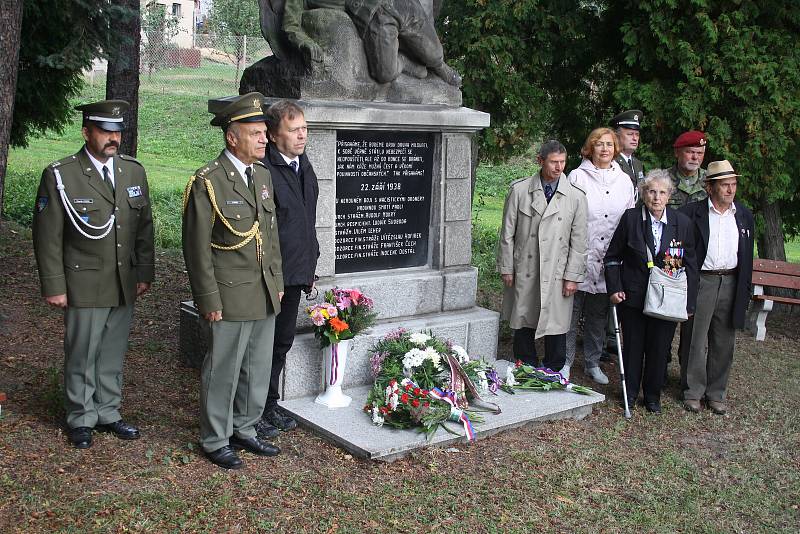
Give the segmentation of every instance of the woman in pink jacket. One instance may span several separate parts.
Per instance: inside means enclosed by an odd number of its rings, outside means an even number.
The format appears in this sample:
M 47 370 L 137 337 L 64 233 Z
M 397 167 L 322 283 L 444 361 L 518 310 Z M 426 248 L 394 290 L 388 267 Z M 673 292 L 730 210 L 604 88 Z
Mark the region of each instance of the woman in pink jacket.
M 567 336 L 567 350 L 565 367 L 560 371 L 568 378 L 575 356 L 577 324 L 582 314 L 584 318 L 584 363 L 586 373 L 598 384 L 608 384 L 608 379 L 599 366 L 605 335 L 609 303 L 604 276 L 603 259 L 617 225 L 625 210 L 635 205 L 634 191 L 630 178 L 614 160 L 621 148 L 618 138 L 611 128 L 597 128 L 590 133 L 581 150 L 582 163 L 569 174 L 568 178 L 571 183 L 585 192 L 588 205 L 588 228 L 587 267 L 585 281 L 580 284 L 574 300 L 571 326 Z

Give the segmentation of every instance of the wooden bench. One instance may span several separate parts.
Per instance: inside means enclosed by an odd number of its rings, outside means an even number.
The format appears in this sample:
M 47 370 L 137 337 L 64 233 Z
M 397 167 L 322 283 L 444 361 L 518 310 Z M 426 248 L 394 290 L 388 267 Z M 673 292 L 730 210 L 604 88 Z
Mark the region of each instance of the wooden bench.
M 768 314 L 773 308 L 773 303 L 791 304 L 800 305 L 800 299 L 788 297 L 764 295 L 764 286 L 796 290 L 800 290 L 800 264 L 784 262 L 774 260 L 754 259 L 752 276 L 753 292 L 752 298 L 754 302 L 749 313 L 750 330 L 754 334 L 757 341 L 764 341 L 766 333 L 766 319 Z

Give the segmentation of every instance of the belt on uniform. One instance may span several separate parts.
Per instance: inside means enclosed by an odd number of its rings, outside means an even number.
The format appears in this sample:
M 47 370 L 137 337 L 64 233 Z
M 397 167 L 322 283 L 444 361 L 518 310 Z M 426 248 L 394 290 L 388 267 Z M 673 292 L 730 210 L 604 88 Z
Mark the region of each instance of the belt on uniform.
M 735 275 L 738 269 L 734 268 L 732 269 L 710 270 L 700 270 L 700 274 L 713 275 L 724 276 Z

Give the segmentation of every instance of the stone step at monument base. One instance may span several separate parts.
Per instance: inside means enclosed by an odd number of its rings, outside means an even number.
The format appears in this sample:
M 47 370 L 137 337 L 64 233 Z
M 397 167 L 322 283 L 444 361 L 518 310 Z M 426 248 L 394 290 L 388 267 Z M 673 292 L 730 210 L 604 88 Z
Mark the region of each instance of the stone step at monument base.
M 373 425 L 370 416 L 362 411 L 372 385 L 348 388 L 343 392 L 353 398 L 349 407 L 331 410 L 314 402 L 315 395 L 281 402 L 281 407 L 291 414 L 301 425 L 324 437 L 357 457 L 385 461 L 395 461 L 422 447 L 447 445 L 466 442 L 463 426 L 454 422 L 447 425 L 459 435 L 454 435 L 440 428 L 430 440 L 416 430 L 401 430 Z M 484 399 L 499 405 L 502 411 L 499 415 L 484 413 L 484 422 L 473 425 L 477 439 L 484 439 L 496 433 L 536 422 L 569 418 L 581 419 L 591 414 L 593 405 L 605 401 L 605 396 L 601 394 L 581 395 L 565 391 L 507 393 L 500 391 L 497 396 L 489 394 Z M 506 362 L 498 361 L 497 367 L 503 377 Z
M 441 312 L 384 320 L 354 338 L 352 347 L 346 363 L 343 385 L 346 388 L 371 384 L 373 379 L 371 371 L 369 351 L 377 341 L 391 331 L 401 327 L 413 332 L 430 330 L 433 334 L 463 347 L 474 357 L 481 357 L 487 361 L 495 361 L 497 350 L 497 334 L 499 326 L 499 313 L 478 307 L 448 312 Z M 281 387 L 281 398 L 285 400 L 313 396 L 324 390 L 324 374 L 321 351 L 318 340 L 310 332 L 296 336 L 291 350 L 287 355 Z

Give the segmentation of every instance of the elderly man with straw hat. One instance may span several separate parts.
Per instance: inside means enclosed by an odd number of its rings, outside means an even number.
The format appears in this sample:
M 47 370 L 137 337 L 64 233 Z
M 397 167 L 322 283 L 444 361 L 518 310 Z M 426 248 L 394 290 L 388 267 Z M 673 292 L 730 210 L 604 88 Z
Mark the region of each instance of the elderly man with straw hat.
M 714 414 L 723 415 L 727 412 L 726 392 L 735 346 L 735 329 L 744 327 L 746 311 L 750 295 L 754 241 L 754 220 L 751 212 L 735 199 L 738 175 L 727 160 L 710 162 L 705 178 L 705 187 L 709 198 L 687 204 L 680 210 L 692 220 L 695 237 L 699 276 L 696 314 L 687 322 L 685 343 L 690 342 L 689 350 L 681 353 L 681 383 L 685 410 L 698 413 L 702 408 L 701 400 L 705 399 L 706 405 Z

